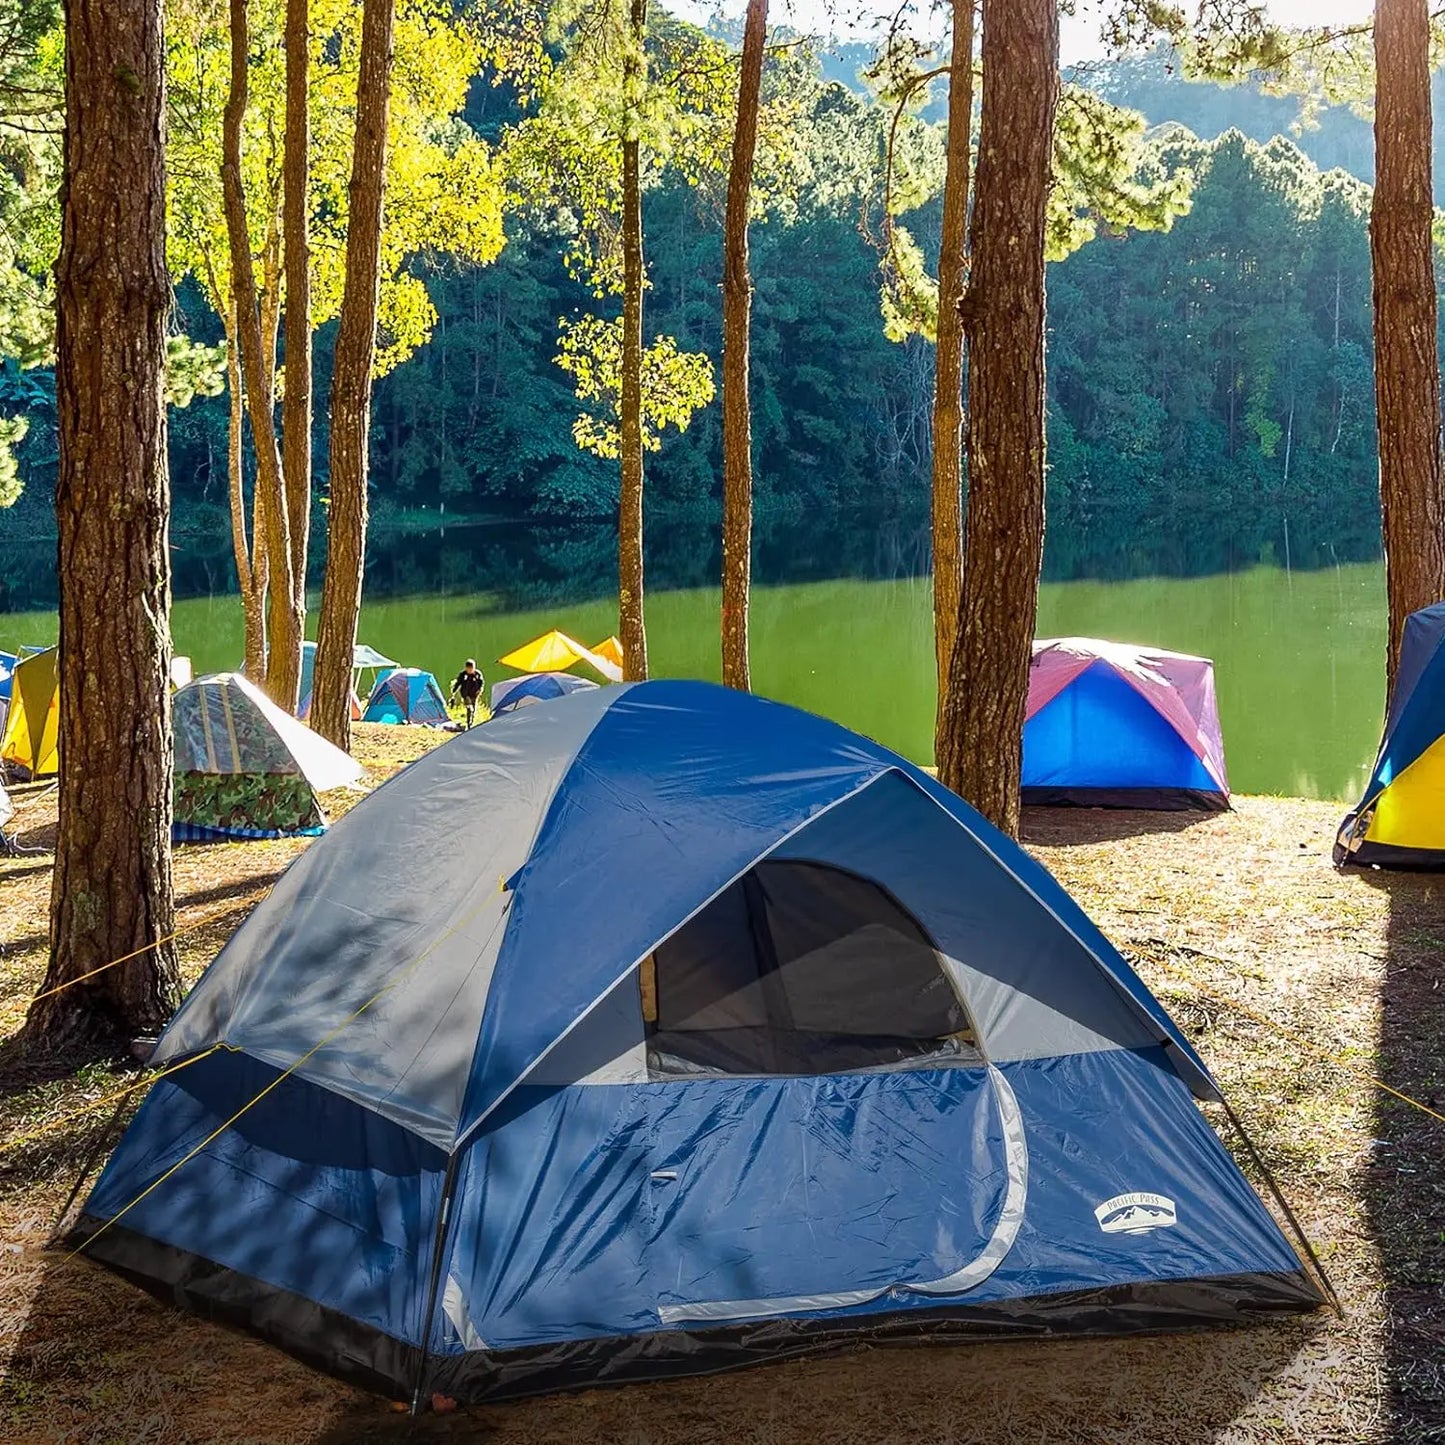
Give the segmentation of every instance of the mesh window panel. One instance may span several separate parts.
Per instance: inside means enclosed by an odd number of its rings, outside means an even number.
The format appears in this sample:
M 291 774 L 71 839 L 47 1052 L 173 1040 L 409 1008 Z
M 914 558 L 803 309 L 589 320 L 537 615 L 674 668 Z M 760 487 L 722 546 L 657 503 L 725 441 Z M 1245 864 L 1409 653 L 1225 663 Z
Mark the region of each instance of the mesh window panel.
M 954 1037 L 968 1028 L 968 1018 L 925 932 L 889 893 L 865 878 L 827 865 L 792 861 L 759 864 L 656 951 L 657 1025 L 649 1041 L 650 1066 L 657 1073 L 813 1074 L 883 1067 L 961 1048 Z

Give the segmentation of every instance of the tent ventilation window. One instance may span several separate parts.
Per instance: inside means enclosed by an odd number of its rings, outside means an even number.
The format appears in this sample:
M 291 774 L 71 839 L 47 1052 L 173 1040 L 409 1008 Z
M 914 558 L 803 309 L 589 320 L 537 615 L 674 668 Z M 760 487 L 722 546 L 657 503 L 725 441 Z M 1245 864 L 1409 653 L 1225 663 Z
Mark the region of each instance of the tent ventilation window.
M 845 870 L 812 861 L 762 862 L 729 888 L 645 960 L 640 977 L 649 1074 L 660 1077 L 708 1075 L 810 1075 L 896 1067 L 947 1057 L 978 1058 L 969 1018 L 929 938 L 914 918 L 879 885 Z

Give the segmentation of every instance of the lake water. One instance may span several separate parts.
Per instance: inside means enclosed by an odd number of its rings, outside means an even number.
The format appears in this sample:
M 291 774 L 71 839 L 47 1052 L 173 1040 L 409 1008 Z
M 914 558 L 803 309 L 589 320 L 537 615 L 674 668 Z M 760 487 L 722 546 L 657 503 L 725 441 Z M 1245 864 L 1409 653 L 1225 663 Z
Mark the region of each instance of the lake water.
M 1366 781 L 1382 718 L 1385 599 L 1380 565 L 1356 564 L 1301 574 L 1263 566 L 1204 578 L 1045 582 L 1040 599 L 1039 634 L 1097 636 L 1203 654 L 1214 659 L 1231 784 L 1238 791 L 1353 799 Z M 783 538 L 760 550 L 752 614 L 753 682 L 757 692 L 831 716 L 922 762 L 931 762 L 934 701 L 931 602 L 924 538 L 884 529 L 836 543 Z M 498 656 L 553 625 L 591 645 L 616 630 L 610 529 L 475 528 L 374 542 L 360 637 L 387 655 L 434 672 L 445 684 L 469 655 L 491 675 Z M 648 645 L 655 676 L 718 677 L 717 588 L 692 584 L 716 575 L 715 542 L 649 533 Z M 232 594 L 180 595 L 230 586 L 226 552 L 178 543 L 174 642 L 200 672 L 234 667 L 243 651 L 239 604 Z M 0 615 L 0 646 L 54 641 L 54 612 L 14 608 Z

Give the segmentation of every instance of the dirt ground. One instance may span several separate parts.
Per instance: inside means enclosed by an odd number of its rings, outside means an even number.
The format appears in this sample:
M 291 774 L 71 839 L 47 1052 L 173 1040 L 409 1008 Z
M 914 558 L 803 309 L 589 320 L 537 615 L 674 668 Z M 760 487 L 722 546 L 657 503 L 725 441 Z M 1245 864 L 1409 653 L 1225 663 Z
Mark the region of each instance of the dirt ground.
M 820 1441 L 963 1445 L 1302 1441 L 1324 1443 L 1445 1441 L 1445 1124 L 1371 1083 L 1374 1078 L 1445 1115 L 1445 881 L 1424 875 L 1336 874 L 1328 858 L 1337 805 L 1245 797 L 1232 813 L 1208 818 L 1057 810 L 1026 814 L 1026 841 L 1127 953 L 1209 1061 L 1320 1254 L 1344 1305 L 1344 1316 L 1178 1336 L 873 1350 L 717 1377 L 427 1416 L 415 1428 L 386 1403 L 340 1385 L 243 1336 L 168 1310 L 86 1261 L 42 1248 L 75 1178 L 104 1137 L 109 1108 L 66 1122 L 66 1116 L 139 1076 L 107 1062 L 66 1070 L 0 1064 L 0 1239 L 0 1440 L 101 1445 L 261 1442 L 272 1445 L 443 1439 L 522 1445 L 537 1442 L 757 1445 Z M 184 971 L 193 980 L 302 844 L 288 842 L 179 848 L 175 862 Z M 39 856 L 0 863 L 0 1039 L 14 1032 L 43 973 L 50 860 Z M 358 749 L 373 784 L 436 740 L 417 729 L 362 728 Z M 15 796 L 25 841 L 44 844 L 53 836 L 54 794 L 32 788 Z M 356 796 L 325 799 L 333 814 Z

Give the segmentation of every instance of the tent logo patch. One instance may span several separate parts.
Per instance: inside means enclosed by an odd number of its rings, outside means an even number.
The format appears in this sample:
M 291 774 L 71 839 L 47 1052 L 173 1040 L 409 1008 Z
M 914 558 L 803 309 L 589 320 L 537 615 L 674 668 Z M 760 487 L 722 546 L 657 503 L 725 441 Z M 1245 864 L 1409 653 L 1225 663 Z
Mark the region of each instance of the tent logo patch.
M 1143 1234 L 1158 1228 L 1173 1226 L 1178 1223 L 1175 1202 L 1162 1195 L 1145 1192 L 1132 1192 L 1116 1196 L 1098 1205 L 1094 1212 L 1100 1228 L 1105 1233 Z

